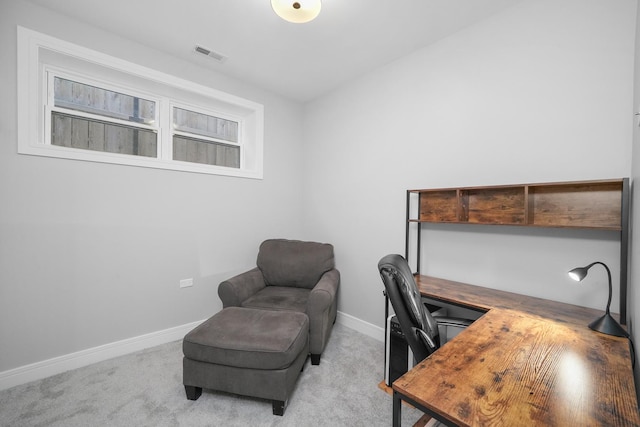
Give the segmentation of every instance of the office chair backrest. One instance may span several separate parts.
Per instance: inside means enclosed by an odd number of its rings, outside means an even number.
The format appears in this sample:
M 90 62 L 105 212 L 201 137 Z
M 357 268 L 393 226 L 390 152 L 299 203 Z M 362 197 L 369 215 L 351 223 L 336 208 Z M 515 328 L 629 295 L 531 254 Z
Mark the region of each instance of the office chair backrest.
M 417 362 L 421 361 L 436 350 L 440 345 L 439 335 L 437 323 L 428 311 L 421 300 L 421 296 L 407 262 L 401 255 L 392 254 L 384 257 L 378 262 L 378 268 L 388 296 L 404 334 Z

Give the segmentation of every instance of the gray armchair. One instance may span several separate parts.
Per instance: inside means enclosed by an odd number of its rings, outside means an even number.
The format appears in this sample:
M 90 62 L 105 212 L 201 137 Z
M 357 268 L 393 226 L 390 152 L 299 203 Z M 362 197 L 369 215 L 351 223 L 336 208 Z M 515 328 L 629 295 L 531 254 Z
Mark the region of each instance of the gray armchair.
M 224 308 L 234 306 L 271 310 L 301 312 L 307 314 L 309 321 L 309 349 L 313 366 L 319 364 L 321 355 L 326 345 L 337 314 L 337 296 L 340 280 L 340 274 L 335 268 L 333 246 L 329 244 L 278 239 L 265 240 L 260 246 L 257 261 L 257 267 L 220 283 L 218 290 Z

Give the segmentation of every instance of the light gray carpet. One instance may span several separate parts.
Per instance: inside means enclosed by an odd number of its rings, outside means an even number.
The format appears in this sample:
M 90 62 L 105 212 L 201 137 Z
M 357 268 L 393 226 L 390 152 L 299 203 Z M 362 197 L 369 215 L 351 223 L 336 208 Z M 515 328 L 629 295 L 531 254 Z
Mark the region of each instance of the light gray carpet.
M 198 401 L 190 401 L 186 399 L 182 382 L 182 357 L 181 342 L 174 342 L 57 375 L 0 392 L 0 426 L 250 426 L 391 426 L 392 398 L 377 387 L 383 376 L 384 352 L 382 343 L 342 325 L 336 324 L 319 366 L 313 366 L 307 361 L 283 417 L 272 415 L 271 402 L 205 390 Z M 411 426 L 423 415 L 419 411 L 403 406 L 403 426 Z

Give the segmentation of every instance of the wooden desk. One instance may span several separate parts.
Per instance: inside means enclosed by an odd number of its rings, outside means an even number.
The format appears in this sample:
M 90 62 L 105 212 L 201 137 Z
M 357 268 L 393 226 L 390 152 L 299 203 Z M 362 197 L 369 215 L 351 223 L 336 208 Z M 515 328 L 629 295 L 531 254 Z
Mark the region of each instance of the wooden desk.
M 394 399 L 394 426 L 399 426 L 402 399 L 448 425 L 473 426 L 640 426 L 628 340 L 592 331 L 585 325 L 603 313 L 597 310 L 419 275 L 416 280 L 423 296 L 455 305 L 487 311 L 481 318 L 436 352 L 393 383 Z

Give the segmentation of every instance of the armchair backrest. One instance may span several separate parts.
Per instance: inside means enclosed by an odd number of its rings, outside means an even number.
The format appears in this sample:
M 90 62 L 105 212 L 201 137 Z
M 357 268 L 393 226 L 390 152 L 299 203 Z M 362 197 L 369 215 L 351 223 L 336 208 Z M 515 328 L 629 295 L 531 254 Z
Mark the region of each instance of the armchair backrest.
M 393 254 L 383 257 L 377 265 L 388 296 L 406 339 L 417 361 L 421 361 L 436 350 L 440 345 L 438 326 L 434 318 L 425 307 L 411 271 L 406 260 L 400 255 Z
M 268 286 L 285 286 L 312 289 L 318 282 L 323 274 L 335 267 L 333 246 L 330 244 L 280 239 L 271 239 L 263 242 L 260 247 L 257 259 L 257 266 L 261 271 Z

